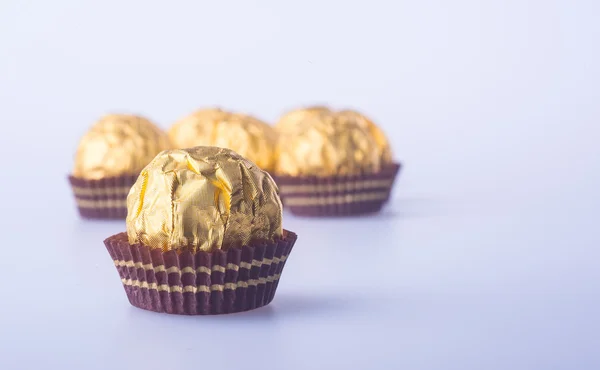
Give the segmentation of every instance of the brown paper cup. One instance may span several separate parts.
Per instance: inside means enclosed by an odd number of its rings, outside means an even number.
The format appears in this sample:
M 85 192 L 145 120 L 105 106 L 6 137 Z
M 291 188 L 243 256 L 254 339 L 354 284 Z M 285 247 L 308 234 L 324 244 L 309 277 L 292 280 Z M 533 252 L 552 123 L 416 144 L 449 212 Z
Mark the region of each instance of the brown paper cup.
M 386 166 L 380 172 L 355 176 L 303 177 L 277 176 L 275 180 L 279 187 L 283 204 L 294 214 L 304 216 L 345 216 L 365 214 L 380 211 L 384 204 L 389 200 L 395 179 L 401 168 L 400 163 Z
M 70 176 L 68 177 L 77 205 L 80 214 L 82 218 L 103 219 L 125 219 L 127 215 L 126 199 L 130 189 L 137 179 L 138 175 L 122 175 L 124 176 L 113 177 L 96 180 L 89 180 Z
M 223 314 L 250 310 L 269 304 L 273 298 L 285 263 L 297 238 L 295 233 L 284 230 L 284 237 L 279 241 L 272 243 L 231 249 L 226 252 L 219 250 L 211 253 L 199 251 L 195 253 L 170 251 L 164 252 L 141 245 L 129 245 L 126 233 L 121 233 L 110 237 L 104 241 L 118 271 L 129 301 L 133 306 L 152 311 L 174 314 L 193 315 Z

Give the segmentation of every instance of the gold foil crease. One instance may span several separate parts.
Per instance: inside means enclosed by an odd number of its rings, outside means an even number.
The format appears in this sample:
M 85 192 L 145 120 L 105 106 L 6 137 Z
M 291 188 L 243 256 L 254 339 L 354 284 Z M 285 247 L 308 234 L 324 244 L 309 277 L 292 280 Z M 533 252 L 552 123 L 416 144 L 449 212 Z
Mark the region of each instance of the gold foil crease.
M 169 148 L 169 141 L 167 136 L 163 131 L 148 120 L 139 116 L 120 114 L 110 114 L 103 117 L 84 135 L 79 144 L 75 158 L 75 164 L 73 170 L 73 176 L 88 179 L 98 179 L 129 174 L 137 174 L 161 151 Z
M 274 166 L 274 150 L 276 142 L 276 135 L 274 129 L 267 124 L 249 115 L 227 112 L 220 109 L 202 109 L 178 121 L 169 129 L 168 134 L 173 144 L 179 148 L 189 148 L 197 146 L 214 146 L 232 149 L 244 157 L 257 164 L 260 168 L 270 171 Z
M 277 187 L 270 175 L 236 153 L 228 149 L 213 147 L 197 147 L 189 149 L 163 151 L 143 169 L 127 198 L 128 215 L 126 220 L 128 237 L 131 244 L 140 243 L 152 248 L 158 248 L 164 251 L 172 250 L 211 251 L 240 247 L 253 243 L 271 241 L 282 236 L 282 208 Z
M 314 176 L 351 175 L 378 172 L 381 168 L 382 161 L 376 141 L 365 128 L 343 116 L 333 113 L 322 113 L 305 117 L 301 124 L 296 125 L 288 130 L 278 141 L 277 153 L 276 173 L 280 175 L 297 176 Z

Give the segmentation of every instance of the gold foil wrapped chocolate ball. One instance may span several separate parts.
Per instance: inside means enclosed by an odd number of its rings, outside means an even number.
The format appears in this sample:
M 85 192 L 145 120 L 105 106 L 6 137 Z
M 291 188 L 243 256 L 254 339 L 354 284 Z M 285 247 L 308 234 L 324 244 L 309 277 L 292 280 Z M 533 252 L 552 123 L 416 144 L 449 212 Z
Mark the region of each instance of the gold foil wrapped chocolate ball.
M 324 106 L 312 106 L 306 108 L 298 109 L 288 112 L 282 116 L 275 126 L 280 135 L 285 137 L 288 134 L 294 134 L 296 126 L 312 122 L 320 116 L 325 116 L 332 115 L 336 116 L 336 122 L 342 124 L 351 123 L 356 124 L 367 131 L 376 141 L 382 162 L 386 164 L 392 163 L 392 152 L 388 141 L 384 133 L 374 122 L 364 115 L 354 110 L 350 110 L 334 111 Z
M 270 175 L 232 150 L 214 147 L 193 147 L 195 148 L 163 151 L 143 169 L 127 198 L 127 232 L 130 244 L 138 243 L 165 251 L 174 250 L 206 251 L 225 250 L 250 244 L 273 241 L 282 237 L 282 208 L 277 187 Z
M 169 129 L 168 134 L 173 144 L 178 148 L 188 148 L 198 146 L 214 146 L 232 149 L 244 157 L 257 164 L 260 168 L 270 171 L 274 166 L 274 159 L 273 154 L 276 141 L 276 135 L 274 129 L 267 124 L 251 116 L 237 113 L 227 112 L 220 109 L 202 109 L 178 121 Z
M 75 158 L 75 164 L 72 173 L 74 177 L 91 180 L 130 174 L 136 174 L 153 159 L 155 155 L 161 151 L 169 148 L 169 141 L 167 135 L 147 119 L 139 116 L 120 114 L 110 114 L 103 117 L 84 135 L 79 144 Z
M 324 177 L 336 175 L 351 175 L 378 172 L 381 168 L 382 161 L 377 142 L 365 128 L 341 115 L 331 112 L 326 112 L 307 116 L 298 124 L 289 127 L 279 140 L 276 153 L 277 157 L 276 174 L 286 176 L 315 176 Z

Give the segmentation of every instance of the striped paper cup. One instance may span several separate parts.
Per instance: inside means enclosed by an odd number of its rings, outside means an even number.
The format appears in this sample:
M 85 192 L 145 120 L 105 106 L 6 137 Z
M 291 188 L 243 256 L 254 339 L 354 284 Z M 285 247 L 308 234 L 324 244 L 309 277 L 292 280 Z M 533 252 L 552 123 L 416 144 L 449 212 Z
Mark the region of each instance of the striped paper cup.
M 298 237 L 295 233 L 285 230 L 282 239 L 272 243 L 232 248 L 227 251 L 218 250 L 210 253 L 201 251 L 195 253 L 171 251 L 165 252 L 138 244 L 130 245 L 126 233 L 121 233 L 107 238 L 104 242 L 118 271 L 129 301 L 133 306 L 152 311 L 172 314 L 195 315 L 223 314 L 250 310 L 269 304 L 274 296 L 286 261 Z
M 332 176 L 328 177 L 306 176 L 299 177 L 285 176 L 277 176 L 275 179 L 279 187 L 283 204 L 294 214 L 302 216 L 311 216 L 320 217 L 357 215 L 378 212 L 389 199 L 394 182 L 401 168 L 401 164 L 392 164 L 383 168 L 380 172 L 369 174 L 346 176 Z
M 123 176 L 105 178 L 96 180 L 90 180 L 69 176 L 69 180 L 76 202 L 80 214 L 83 218 L 100 219 L 125 219 L 127 215 L 127 208 L 126 204 L 127 196 L 131 188 L 137 179 L 138 175 L 121 175 Z

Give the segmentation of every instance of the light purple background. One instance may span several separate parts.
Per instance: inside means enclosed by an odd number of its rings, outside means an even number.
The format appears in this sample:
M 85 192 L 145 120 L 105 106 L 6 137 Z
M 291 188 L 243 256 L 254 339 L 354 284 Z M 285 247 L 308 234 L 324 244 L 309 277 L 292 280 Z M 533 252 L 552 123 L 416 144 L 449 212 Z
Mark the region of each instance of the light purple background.
M 600 200 L 599 1 L 466 1 L 296 1 L 221 2 L 107 1 L 0 1 L 0 9 L 1 224 L 0 281 L 0 369 L 420 369 L 598 369 L 600 365 L 600 233 L 598 227 Z M 299 219 L 286 214 L 285 226 L 300 235 L 272 305 L 254 312 L 220 317 L 177 317 L 141 311 L 130 306 L 101 240 L 124 229 L 123 222 L 85 222 L 78 219 L 66 179 L 79 137 L 103 112 L 122 111 L 146 114 L 164 127 L 198 107 L 213 105 L 250 112 L 272 122 L 286 109 L 309 103 L 330 103 L 337 107 L 352 106 L 370 114 L 388 133 L 397 158 L 405 163 L 392 203 L 378 216 L 340 220 Z

